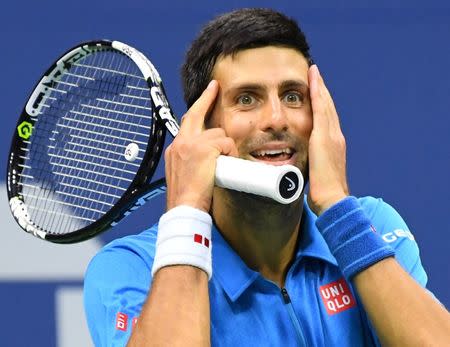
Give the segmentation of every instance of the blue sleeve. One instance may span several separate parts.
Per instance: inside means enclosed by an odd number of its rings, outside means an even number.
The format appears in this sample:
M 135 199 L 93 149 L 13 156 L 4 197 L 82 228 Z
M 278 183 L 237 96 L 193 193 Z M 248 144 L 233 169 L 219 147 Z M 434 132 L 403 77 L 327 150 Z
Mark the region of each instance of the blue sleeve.
M 395 257 L 399 263 L 421 286 L 425 287 L 427 282 L 427 275 L 422 265 L 420 258 L 419 249 L 414 237 L 405 222 L 399 214 L 393 207 L 386 203 L 381 199 L 368 197 L 360 199 L 361 204 L 368 214 L 377 233 L 379 233 L 385 242 L 395 249 L 396 254 Z
M 399 214 L 393 207 L 386 203 L 381 199 L 377 199 L 370 197 L 366 197 L 359 200 L 368 215 L 376 232 L 380 234 L 383 240 L 392 247 L 394 248 L 396 253 L 395 258 L 407 273 L 408 272 L 421 286 L 426 287 L 427 279 L 427 275 L 421 263 L 419 249 L 414 237 L 405 222 Z M 365 316 L 376 346 L 381 346 L 375 330 L 367 316 Z
M 105 346 L 125 346 L 131 334 L 134 325 L 140 313 L 147 296 L 151 283 L 151 260 L 153 243 L 145 241 L 145 246 L 151 250 L 143 252 L 135 245 L 139 243 L 141 247 L 143 242 L 137 242 L 132 237 L 131 242 L 118 240 L 102 249 L 91 261 L 85 274 L 84 289 L 84 303 L 89 331 L 96 347 Z

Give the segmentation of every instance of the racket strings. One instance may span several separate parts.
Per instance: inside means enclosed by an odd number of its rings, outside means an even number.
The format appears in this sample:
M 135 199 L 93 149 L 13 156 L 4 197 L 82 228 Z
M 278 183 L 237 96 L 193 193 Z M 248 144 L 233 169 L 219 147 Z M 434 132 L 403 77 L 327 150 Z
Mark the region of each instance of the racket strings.
M 70 94 L 70 89 L 66 86 L 78 87 L 79 80 L 75 80 L 74 83 L 64 83 L 64 74 L 59 82 L 52 84 L 51 95 L 55 94 L 56 98 L 53 98 L 54 102 L 49 105 L 44 104 L 43 107 L 48 107 L 48 114 L 52 116 L 50 124 L 56 130 L 52 130 L 53 136 L 50 140 L 57 141 L 48 147 L 55 152 L 59 149 L 58 143 L 64 143 L 66 134 L 62 129 L 57 129 L 59 117 L 58 111 L 61 111 L 65 106 L 72 107 L 73 100 L 82 97 L 87 100 L 93 89 L 88 87 L 84 89 L 84 93 L 80 93 L 80 89 L 74 89 Z M 53 218 L 49 220 L 50 214 L 41 214 L 41 219 L 37 225 L 46 226 L 46 230 L 61 230 L 61 225 L 66 225 L 70 231 L 76 219 L 70 218 L 66 218 L 66 216 L 74 215 L 78 216 L 82 211 L 81 215 L 84 216 L 85 212 L 84 210 L 85 206 L 77 201 L 69 201 L 74 199 L 69 199 L 65 195 L 62 202 L 49 195 L 52 193 L 47 185 L 47 193 L 45 197 L 45 204 L 44 208 L 49 208 L 46 204 L 51 203 L 50 210 L 59 210 L 57 214 L 65 218 Z M 57 175 L 61 175 L 63 179 L 55 182 L 67 181 L 72 182 L 77 178 L 77 185 L 80 185 L 80 178 L 89 184 L 90 180 L 79 175 L 74 175 L 71 170 L 54 170 L 54 164 L 64 168 L 61 158 L 58 160 L 48 160 L 51 165 L 52 173 Z M 62 212 L 68 206 L 74 208 L 74 211 L 70 210 L 66 213 Z M 91 212 L 101 213 L 102 211 L 97 209 L 91 208 Z M 95 81 L 95 78 L 87 77 L 87 81 Z M 51 183 L 53 182 L 51 174 L 50 179 L 45 182 Z M 46 120 L 48 119 L 46 113 L 42 112 Z M 75 223 L 76 228 L 80 227 L 79 223 Z M 75 184 L 67 183 L 71 186 L 75 186 Z M 54 195 L 59 198 L 59 194 L 53 194 Z
M 93 107 L 92 102 L 80 104 L 82 112 L 87 108 L 92 108 L 96 110 L 100 110 L 98 101 L 100 97 L 108 98 L 110 94 L 118 94 L 124 87 L 126 80 L 122 74 L 118 76 L 113 76 L 105 75 L 105 71 L 111 72 L 113 70 L 107 69 L 96 69 L 94 76 L 100 71 L 101 77 L 94 80 L 100 84 L 94 88 L 89 88 L 90 90 L 94 89 L 95 102 Z M 91 109 L 87 112 L 83 112 L 82 117 L 78 117 L 73 120 L 78 128 L 82 123 L 83 132 L 88 134 L 90 138 L 89 144 L 93 144 L 91 140 L 101 141 L 107 144 L 113 139 L 123 140 L 122 138 L 111 134 L 107 129 L 114 129 L 110 120 L 114 118 L 106 118 L 106 122 L 94 124 L 96 125 L 90 128 L 91 122 L 86 122 L 86 114 L 90 114 Z M 95 163 L 95 167 L 90 170 L 86 168 L 90 165 L 82 165 L 88 163 L 85 161 L 76 160 L 75 167 L 79 170 L 86 172 L 88 177 L 95 174 L 94 169 L 97 173 L 97 177 L 103 177 L 102 181 L 106 182 L 117 177 L 122 180 L 126 180 L 126 178 L 117 176 L 117 169 L 114 168 L 113 172 L 105 173 L 105 169 L 109 167 L 100 163 L 105 160 L 101 160 Z M 86 203 L 88 210 L 92 211 L 99 210 L 95 200 L 91 198 L 93 190 L 89 189 L 88 194 L 84 194 Z M 73 130 L 73 126 L 66 123 L 65 126 Z M 107 155 L 104 159 L 109 159 L 111 155 Z M 113 107 L 109 112 L 116 111 Z M 105 93 L 99 93 L 98 90 L 104 91 Z M 99 130 L 99 126 L 104 128 Z M 90 150 L 89 154 L 93 153 Z M 131 177 L 128 181 L 131 182 Z M 103 135 L 110 135 L 108 136 L 101 136 Z M 98 199 L 97 195 L 95 198 Z
M 101 88 L 105 90 L 107 94 L 113 93 L 117 93 L 123 86 L 124 82 L 123 78 L 116 78 L 109 76 L 109 77 L 100 79 L 100 86 L 97 88 Z M 87 201 L 96 202 L 88 196 L 84 198 Z M 108 177 L 112 177 L 111 175 L 103 174 L 103 171 L 98 174 Z M 93 172 L 90 172 L 85 169 L 81 168 L 80 169 L 93 175 Z M 77 160 L 76 167 L 80 167 L 80 162 L 81 161 Z M 91 204 L 89 207 L 90 210 L 96 210 Z M 97 92 L 95 96 L 98 98 L 101 94 Z M 101 134 L 101 131 L 95 130 L 97 131 L 93 133 Z M 89 125 L 89 123 L 84 122 L 85 125 Z M 102 165 L 102 164 L 97 163 L 97 166 Z M 85 107 L 87 106 L 82 104 L 81 106 Z M 90 189 L 89 192 L 92 193 L 92 189 Z M 83 129 L 87 130 L 88 126 Z M 107 166 L 103 166 L 104 169 Z M 110 86 L 113 85 L 113 88 Z M 86 165 L 83 166 L 86 167 Z M 93 88 L 88 88 L 91 89 Z M 73 196 L 76 197 L 78 196 Z
M 44 211 L 48 209 L 54 212 L 54 205 L 57 204 L 61 207 L 67 208 L 67 206 L 77 207 L 79 206 L 67 202 L 61 201 L 54 199 L 55 193 L 50 198 L 50 186 L 58 182 L 46 178 L 44 186 L 46 192 L 44 202 Z M 53 124 L 57 119 L 57 115 L 50 112 L 49 111 L 52 104 L 51 102 L 50 105 L 44 104 L 41 106 L 44 108 L 49 108 L 46 113 L 45 109 L 41 112 L 42 116 L 38 118 L 42 119 L 45 114 L 45 119 L 37 125 L 40 127 L 37 127 L 39 130 L 50 124 L 50 128 L 53 128 L 54 124 Z M 57 86 L 63 87 L 65 85 L 70 85 L 63 82 L 64 81 L 59 81 L 62 83 L 51 83 L 47 86 L 50 87 L 51 93 L 57 93 L 67 96 L 67 90 L 58 90 Z M 55 137 L 57 137 L 60 132 L 56 130 L 52 130 L 52 137 L 49 139 L 55 141 Z M 44 153 L 38 149 L 36 149 L 33 158 L 36 159 L 39 153 Z M 57 97 L 51 97 L 50 95 L 49 99 L 55 101 L 54 106 L 59 99 Z M 56 147 L 54 144 L 46 146 L 49 147 L 49 152 Z M 59 211 L 54 214 L 65 216 L 68 214 Z M 38 225 L 48 225 L 41 220 L 38 220 Z M 33 145 L 39 144 L 41 145 L 43 144 L 35 140 L 33 141 Z M 53 207 L 49 208 L 48 203 L 53 203 Z M 49 214 L 42 214 L 41 216 L 49 217 Z M 48 177 L 52 177 L 52 172 L 51 170 Z M 44 174 L 42 169 L 39 174 Z M 39 195 L 35 198 L 39 199 L 41 197 Z M 47 134 L 42 132 L 40 133 L 45 135 Z M 51 118 L 51 122 L 47 121 Z M 51 168 L 50 164 L 49 166 L 50 170 Z M 48 171 L 44 172 L 48 174 Z M 57 219 L 53 219 L 54 222 Z M 49 129 L 45 129 L 46 131 Z
M 104 69 L 95 69 L 97 73 L 101 71 L 102 78 L 99 80 L 106 81 L 101 83 L 101 86 L 105 88 L 108 94 L 112 91 L 117 94 L 123 89 L 127 80 L 124 76 L 128 76 L 132 75 L 130 72 L 130 68 L 135 66 L 132 64 L 125 64 L 129 67 L 125 68 L 121 65 L 125 62 L 129 63 L 128 60 L 120 59 L 118 63 L 107 64 L 108 66 L 112 66 L 112 68 Z M 97 95 L 95 106 L 93 106 L 93 110 L 98 110 L 105 111 L 105 109 L 101 110 L 99 101 L 105 100 L 99 98 L 99 95 Z M 111 121 L 117 119 L 116 114 L 115 117 L 109 117 L 109 121 L 106 124 L 107 128 L 115 129 L 116 127 L 112 126 Z M 114 139 L 123 140 L 123 132 L 127 130 L 122 126 L 119 132 L 120 136 L 118 137 L 114 136 Z M 117 77 L 117 75 L 107 77 L 106 75 L 112 71 L 125 71 L 125 73 L 119 73 Z M 120 108 L 118 108 L 117 104 L 113 107 L 108 109 L 110 113 L 121 113 L 116 111 Z M 91 209 L 95 209 L 95 204 L 91 203 L 89 207 Z M 115 177 L 118 177 L 116 168 L 113 173 Z M 104 170 L 100 170 L 99 174 L 105 175 Z M 95 140 L 99 140 L 99 136 L 94 136 L 93 139 Z M 102 135 L 101 131 L 93 135 Z M 124 113 L 130 114 L 130 113 L 123 110 L 120 110 Z M 120 97 L 119 100 L 124 101 Z M 86 107 L 86 104 L 81 106 Z M 113 85 L 113 89 L 112 90 L 111 85 Z M 84 128 L 87 130 L 88 126 Z M 109 177 L 113 178 L 110 174 Z M 107 158 L 111 158 L 108 155 Z M 135 136 L 134 139 L 136 141 Z M 141 144 L 145 144 L 145 142 Z M 116 55 L 112 56 L 115 57 Z M 148 88 L 147 91 L 148 94 Z
M 110 52 L 103 52 L 89 56 L 73 66 L 69 72 L 64 74 L 58 82 L 51 85 L 36 123 L 31 145 L 25 153 L 25 164 L 28 168 L 23 172 L 22 193 L 26 199 L 27 206 L 31 207 L 32 220 L 46 231 L 54 233 L 67 233 L 88 225 L 107 212 L 117 201 L 128 187 L 140 166 L 142 159 L 142 154 L 133 162 L 126 161 L 123 154 L 127 144 L 134 142 L 140 146 L 139 154 L 145 152 L 153 119 L 148 87 L 139 70 L 130 60 L 121 54 Z

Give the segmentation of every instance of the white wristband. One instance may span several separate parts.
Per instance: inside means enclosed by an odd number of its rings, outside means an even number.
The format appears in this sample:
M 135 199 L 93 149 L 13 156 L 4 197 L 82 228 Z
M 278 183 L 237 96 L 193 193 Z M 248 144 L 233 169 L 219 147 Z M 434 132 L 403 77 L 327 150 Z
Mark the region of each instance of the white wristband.
M 182 205 L 174 208 L 162 215 L 159 221 L 155 256 L 152 269 L 152 277 L 160 268 L 173 265 L 190 265 L 201 269 L 207 273 L 209 280 L 212 275 L 212 258 L 211 254 L 212 248 L 211 238 L 212 218 L 208 213 L 189 206 Z

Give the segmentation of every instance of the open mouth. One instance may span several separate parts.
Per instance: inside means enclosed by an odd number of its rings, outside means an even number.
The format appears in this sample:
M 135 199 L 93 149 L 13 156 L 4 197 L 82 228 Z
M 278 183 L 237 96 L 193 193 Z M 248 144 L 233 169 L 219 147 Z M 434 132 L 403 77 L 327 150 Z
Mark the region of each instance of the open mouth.
M 282 149 L 272 149 L 258 150 L 250 153 L 252 156 L 258 160 L 267 161 L 274 161 L 272 162 L 281 161 L 287 161 L 293 156 L 294 152 L 291 148 L 284 148 Z

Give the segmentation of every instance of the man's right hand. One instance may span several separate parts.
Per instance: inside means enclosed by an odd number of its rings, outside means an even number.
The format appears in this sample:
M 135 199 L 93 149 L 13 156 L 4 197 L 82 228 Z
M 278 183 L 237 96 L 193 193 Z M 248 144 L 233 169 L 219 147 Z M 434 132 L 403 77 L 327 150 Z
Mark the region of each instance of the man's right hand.
M 222 128 L 204 129 L 205 118 L 212 111 L 219 88 L 218 81 L 212 80 L 200 97 L 192 106 L 183 117 L 180 132 L 165 152 L 165 170 L 167 186 L 167 209 L 182 205 L 187 205 L 209 213 L 213 193 L 216 162 L 219 154 L 237 156 L 238 152 L 234 140 L 226 135 Z

